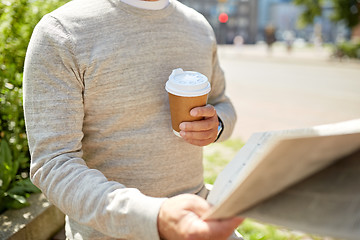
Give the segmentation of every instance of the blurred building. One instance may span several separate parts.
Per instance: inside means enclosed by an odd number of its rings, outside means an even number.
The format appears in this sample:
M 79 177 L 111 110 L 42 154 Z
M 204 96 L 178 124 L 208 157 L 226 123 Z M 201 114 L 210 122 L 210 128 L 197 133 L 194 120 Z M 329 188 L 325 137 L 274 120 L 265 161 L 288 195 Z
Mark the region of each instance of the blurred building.
M 322 16 L 315 19 L 314 24 L 301 29 L 298 25 L 298 19 L 303 10 L 302 7 L 294 5 L 292 0 L 258 0 L 258 40 L 263 40 L 262 34 L 267 25 L 271 24 L 277 28 L 277 40 L 281 41 L 285 40 L 286 33 L 292 32 L 293 35 L 298 39 L 302 39 L 307 42 L 318 43 L 319 41 L 324 42 L 336 42 L 345 38 L 348 38 L 348 32 L 343 23 L 335 23 L 329 20 L 333 10 L 331 1 L 325 0 L 325 4 Z
M 258 26 L 257 19 L 258 18 L 257 5 L 258 0 L 178 0 L 181 2 L 193 8 L 205 16 L 214 29 L 219 44 L 229 43 L 233 43 L 234 38 L 237 36 L 241 36 L 244 40 L 245 43 L 255 43 L 257 39 Z M 225 14 L 228 18 L 219 19 L 220 14 Z M 226 20 L 225 23 L 221 21 Z
M 276 28 L 276 41 L 286 41 L 287 37 L 291 36 L 299 41 L 316 43 L 329 42 L 336 42 L 349 37 L 347 29 L 340 23 L 334 23 L 330 21 L 330 16 L 332 12 L 332 7 L 329 0 L 325 0 L 328 2 L 323 9 L 323 16 L 315 19 L 315 25 L 300 29 L 297 22 L 303 8 L 293 5 L 292 0 L 178 0 L 181 2 L 193 8 L 205 16 L 212 26 L 215 32 L 219 44 L 233 43 L 235 37 L 239 35 L 245 44 L 252 44 L 260 41 L 264 41 L 264 37 L 265 28 L 270 25 Z M 226 14 L 228 18 L 219 19 L 220 14 Z M 221 22 L 226 19 L 226 22 Z

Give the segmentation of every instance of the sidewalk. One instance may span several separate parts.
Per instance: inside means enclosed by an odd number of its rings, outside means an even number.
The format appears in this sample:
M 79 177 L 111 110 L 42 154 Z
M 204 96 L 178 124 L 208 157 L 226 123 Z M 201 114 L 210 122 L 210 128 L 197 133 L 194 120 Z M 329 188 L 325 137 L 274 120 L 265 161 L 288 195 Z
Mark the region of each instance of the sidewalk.
M 238 116 L 238 120 L 232 137 L 241 139 L 245 142 L 253 132 L 295 128 L 301 128 L 353 119 L 360 118 L 360 61 L 340 61 L 330 58 L 331 52 L 325 49 L 299 48 L 288 54 L 284 46 L 275 46 L 270 55 L 265 46 L 233 46 L 227 45 L 219 47 L 219 53 L 220 63 L 225 73 L 227 84 L 227 93 L 234 105 Z
M 360 67 L 360 60 L 350 59 L 337 59 L 332 56 L 332 51 L 331 47 L 318 47 L 294 46 L 291 51 L 287 51 L 285 44 L 278 43 L 273 46 L 270 51 L 265 44 L 234 46 L 236 45 L 219 45 L 219 52 L 222 57 L 236 54 L 236 56 L 246 59 L 254 59 L 252 60 L 264 59 L 279 62 L 304 63 L 311 64 L 309 63 L 326 64 L 342 64 L 351 66 L 356 67 Z

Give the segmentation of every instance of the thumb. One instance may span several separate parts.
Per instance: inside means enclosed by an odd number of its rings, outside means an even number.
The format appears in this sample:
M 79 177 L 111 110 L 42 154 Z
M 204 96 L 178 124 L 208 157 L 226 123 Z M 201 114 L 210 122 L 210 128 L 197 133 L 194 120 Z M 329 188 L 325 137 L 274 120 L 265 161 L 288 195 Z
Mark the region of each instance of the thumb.
M 206 200 L 196 195 L 193 195 L 192 203 L 189 208 L 189 210 L 190 210 L 199 216 L 201 216 L 203 215 L 210 210 L 211 206 Z

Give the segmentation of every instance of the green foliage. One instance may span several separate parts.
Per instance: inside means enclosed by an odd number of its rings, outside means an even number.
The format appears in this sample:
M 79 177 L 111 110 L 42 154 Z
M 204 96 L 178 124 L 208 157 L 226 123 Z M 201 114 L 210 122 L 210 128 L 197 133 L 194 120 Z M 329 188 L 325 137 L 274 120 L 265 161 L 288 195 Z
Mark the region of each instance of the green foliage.
M 26 174 L 18 175 L 19 166 L 20 166 L 29 159 L 23 157 L 13 158 L 10 147 L 4 138 L 0 143 L 0 213 L 7 209 L 14 208 L 16 209 L 28 205 L 26 199 L 30 193 L 40 192 L 30 181 Z M 25 177 L 23 179 L 22 175 Z
M 235 155 L 236 153 L 244 144 L 241 140 L 237 139 L 230 139 L 224 142 L 212 144 L 204 148 L 204 181 L 209 184 L 213 184 L 217 176 Z
M 294 4 L 299 5 L 304 7 L 304 11 L 300 17 L 299 22 L 301 26 L 305 26 L 313 23 L 315 17 L 322 15 L 322 10 L 324 6 L 330 2 L 334 10 L 334 12 L 331 18 L 334 21 L 343 21 L 350 29 L 354 27 L 360 23 L 360 0 L 293 0 Z
M 264 240 L 268 239 L 275 240 L 295 240 L 300 239 L 295 236 L 295 235 L 288 232 L 289 231 L 284 231 L 273 226 L 269 225 L 261 224 L 249 219 L 247 219 L 239 226 L 238 231 L 242 234 L 245 239 L 250 240 Z
M 322 7 L 323 1 L 319 0 L 294 0 L 294 4 L 304 6 L 304 10 L 300 16 L 298 24 L 299 22 L 300 27 L 304 27 L 308 25 L 313 23 L 314 19 L 318 16 L 321 16 L 322 12 Z
M 333 15 L 332 18 L 333 21 L 340 21 L 344 20 L 346 25 L 350 28 L 352 28 L 356 26 L 356 25 L 360 23 L 360 1 L 358 0 L 333 0 L 333 5 L 336 10 Z
M 321 237 L 307 234 L 302 232 L 294 231 L 280 227 L 262 223 L 251 219 L 245 219 L 245 221 L 239 226 L 237 230 L 242 234 L 245 240 L 335 240 L 328 237 Z
M 346 58 L 360 59 L 360 42 L 354 43 L 356 42 L 342 42 L 344 43 L 340 43 L 335 46 L 334 53 L 333 55 L 336 57 L 341 58 L 348 57 Z
M 19 186 L 31 188 L 30 183 L 27 179 L 22 183 L 17 182 L 21 173 L 28 171 L 29 163 L 29 154 L 25 129 L 22 101 L 22 84 L 24 60 L 26 51 L 33 29 L 42 16 L 68 1 L 64 0 L 4 0 L 0 2 L 0 109 L 0 138 L 2 146 L 7 142 L 9 147 L 2 147 L 2 160 L 1 164 L 5 164 L 1 169 L 1 176 L 2 184 L 0 196 L 6 195 L 6 199 L 12 198 L 17 200 L 20 205 L 13 204 L 5 205 L 0 202 L 1 208 L 6 207 L 20 206 L 24 200 L 12 191 L 8 191 L 5 186 L 19 189 Z M 9 159 L 9 151 L 12 155 Z M 2 171 L 6 168 L 7 173 Z

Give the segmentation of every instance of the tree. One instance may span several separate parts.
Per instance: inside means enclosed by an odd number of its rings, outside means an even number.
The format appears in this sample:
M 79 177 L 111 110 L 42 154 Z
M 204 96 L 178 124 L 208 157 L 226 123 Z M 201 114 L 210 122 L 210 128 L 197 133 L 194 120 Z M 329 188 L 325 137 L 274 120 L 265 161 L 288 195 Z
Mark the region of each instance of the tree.
M 334 10 L 334 12 L 330 19 L 333 21 L 343 21 L 348 28 L 352 29 L 360 23 L 360 0 L 294 0 L 295 5 L 304 6 L 304 11 L 300 17 L 300 24 L 304 26 L 313 23 L 315 17 L 322 15 L 322 10 L 325 5 L 331 4 Z

